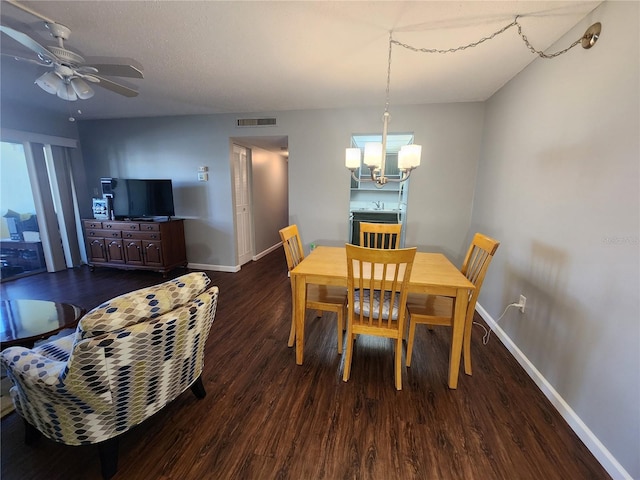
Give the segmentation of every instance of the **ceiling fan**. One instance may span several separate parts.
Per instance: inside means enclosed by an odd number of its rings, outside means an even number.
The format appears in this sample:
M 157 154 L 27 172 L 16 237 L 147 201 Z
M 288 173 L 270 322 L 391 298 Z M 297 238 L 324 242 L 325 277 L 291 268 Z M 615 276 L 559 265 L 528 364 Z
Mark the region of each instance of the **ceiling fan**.
M 11 55 L 18 60 L 26 61 L 54 69 L 39 76 L 34 82 L 47 93 L 54 94 L 67 101 L 75 101 L 79 99 L 89 99 L 95 94 L 88 82 L 127 97 L 134 97 L 138 95 L 137 91 L 106 78 L 102 75 L 143 79 L 142 69 L 130 64 L 98 64 L 86 65 L 84 57 L 64 47 L 64 41 L 69 38 L 71 31 L 68 27 L 45 18 L 44 25 L 59 44 L 45 47 L 26 34 L 4 25 L 0 25 L 0 31 L 7 35 L 25 47 L 36 53 L 37 59 L 24 58 Z M 27 8 L 11 0 L 11 4 L 24 10 Z M 44 17 L 30 10 L 26 10 L 40 18 Z

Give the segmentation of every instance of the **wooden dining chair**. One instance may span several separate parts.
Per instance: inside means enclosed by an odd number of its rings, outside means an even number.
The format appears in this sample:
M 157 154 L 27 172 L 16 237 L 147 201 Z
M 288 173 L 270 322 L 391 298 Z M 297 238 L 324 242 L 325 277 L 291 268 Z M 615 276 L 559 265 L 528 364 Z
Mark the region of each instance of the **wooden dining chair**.
M 371 248 L 396 249 L 400 248 L 400 240 L 402 223 L 378 223 L 360 222 L 359 226 L 360 230 L 360 246 Z
M 306 308 L 318 311 L 317 317 L 321 317 L 323 311 L 336 313 L 337 319 L 337 346 L 339 355 L 343 350 L 343 333 L 345 329 L 344 323 L 347 312 L 347 290 L 343 287 L 308 284 L 306 292 Z M 279 231 L 282 240 L 289 272 L 299 264 L 304 258 L 304 252 L 297 225 L 293 224 L 284 228 Z M 295 309 L 293 302 L 295 295 L 293 282 L 291 282 L 292 295 L 292 309 L 290 333 L 288 343 L 289 348 L 294 345 L 296 332 L 295 321 Z
M 476 233 L 466 255 L 461 271 L 476 288 L 470 294 L 465 319 L 463 345 L 465 373 L 472 375 L 470 348 L 473 318 L 478 297 L 489 265 L 499 245 L 498 241 L 479 233 Z M 454 298 L 432 295 L 412 294 L 408 296 L 407 307 L 409 314 L 409 332 L 406 362 L 409 368 L 411 364 L 416 324 L 422 324 L 452 327 L 453 322 L 454 304 Z
M 395 386 L 397 390 L 402 390 L 402 347 L 406 309 L 407 290 L 417 248 L 381 250 L 346 244 L 348 302 L 346 355 L 344 363 L 343 381 L 349 381 L 354 341 L 359 334 L 384 337 L 393 339 L 395 343 L 395 357 L 394 368 Z

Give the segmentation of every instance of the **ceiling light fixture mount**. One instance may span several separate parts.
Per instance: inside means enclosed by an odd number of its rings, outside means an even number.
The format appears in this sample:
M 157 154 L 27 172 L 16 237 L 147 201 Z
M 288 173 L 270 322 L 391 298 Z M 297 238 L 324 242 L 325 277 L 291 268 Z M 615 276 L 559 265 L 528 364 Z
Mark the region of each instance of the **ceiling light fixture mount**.
M 444 54 L 453 53 L 477 46 L 503 33 L 512 27 L 516 26 L 519 35 L 529 50 L 542 58 L 549 59 L 562 55 L 580 43 L 584 49 L 589 49 L 594 46 L 600 36 L 602 27 L 600 22 L 594 23 L 585 31 L 584 35 L 572 43 L 569 47 L 554 53 L 548 54 L 533 47 L 522 30 L 522 25 L 517 21 L 520 16 L 516 16 L 513 21 L 490 35 L 468 44 L 453 48 L 445 49 L 439 49 L 417 48 L 393 39 L 393 31 L 389 32 L 388 66 L 387 71 L 386 100 L 383 120 L 382 143 L 365 143 L 363 159 L 360 148 L 346 148 L 345 167 L 350 170 L 352 178 L 357 182 L 369 181 L 374 182 L 376 187 L 381 188 L 388 182 L 403 182 L 408 179 L 412 171 L 420 165 L 421 155 L 421 145 L 407 145 L 402 147 L 398 153 L 398 167 L 401 173 L 400 178 L 389 178 L 385 176 L 386 146 L 390 116 L 389 109 L 389 98 L 392 46 L 397 45 L 415 52 Z M 362 162 L 370 171 L 370 177 L 358 178 L 355 173 L 361 166 Z
M 600 35 L 601 31 L 601 22 L 596 22 L 587 29 L 584 35 L 581 40 L 581 44 L 584 49 L 588 49 L 595 45 Z

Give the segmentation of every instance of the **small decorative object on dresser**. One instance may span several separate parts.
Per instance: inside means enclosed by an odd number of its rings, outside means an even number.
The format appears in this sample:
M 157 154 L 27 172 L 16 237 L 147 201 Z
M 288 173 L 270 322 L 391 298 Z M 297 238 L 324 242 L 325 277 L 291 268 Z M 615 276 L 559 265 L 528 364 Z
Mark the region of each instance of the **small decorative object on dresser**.
M 83 220 L 87 246 L 88 265 L 93 269 L 97 266 L 105 266 L 124 269 L 137 269 L 152 270 L 160 272 L 165 276 L 168 271 L 181 266 L 186 268 L 187 262 L 184 235 L 184 221 L 180 219 L 172 219 L 165 221 L 113 221 Z

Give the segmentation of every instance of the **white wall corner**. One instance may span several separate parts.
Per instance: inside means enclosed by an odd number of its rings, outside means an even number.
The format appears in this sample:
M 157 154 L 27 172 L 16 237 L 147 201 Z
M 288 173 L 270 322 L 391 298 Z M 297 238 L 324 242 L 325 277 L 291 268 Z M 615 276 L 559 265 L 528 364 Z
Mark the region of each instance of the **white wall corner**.
M 524 354 L 513 341 L 501 328 L 494 319 L 478 302 L 475 307 L 480 315 L 528 374 L 574 431 L 614 480 L 633 480 L 631 476 L 573 410 L 528 358 Z

